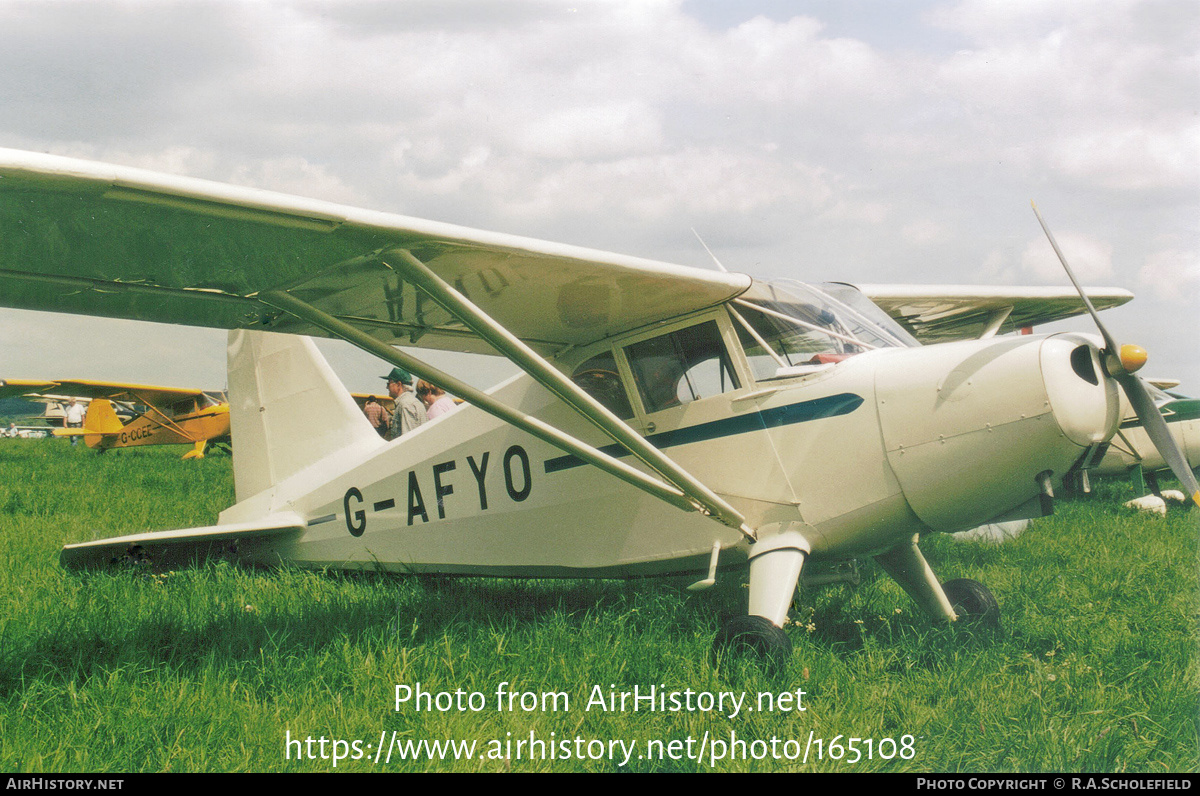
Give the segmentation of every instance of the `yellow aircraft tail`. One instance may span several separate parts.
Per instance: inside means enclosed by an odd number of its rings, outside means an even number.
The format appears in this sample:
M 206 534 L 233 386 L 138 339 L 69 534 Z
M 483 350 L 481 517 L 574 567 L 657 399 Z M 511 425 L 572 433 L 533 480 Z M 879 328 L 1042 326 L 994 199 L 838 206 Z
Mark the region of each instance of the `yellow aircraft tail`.
M 89 404 L 85 417 L 83 430 L 85 434 L 107 434 L 118 433 L 123 429 L 124 425 L 117 415 L 110 400 L 104 399 L 93 399 Z

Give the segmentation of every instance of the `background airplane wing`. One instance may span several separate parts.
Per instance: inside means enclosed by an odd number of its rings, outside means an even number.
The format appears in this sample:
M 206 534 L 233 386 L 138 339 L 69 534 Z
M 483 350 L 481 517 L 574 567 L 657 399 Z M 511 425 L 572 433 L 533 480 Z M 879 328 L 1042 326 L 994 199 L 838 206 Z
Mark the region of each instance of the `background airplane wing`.
M 929 343 L 978 338 L 995 324 L 995 333 L 1003 333 L 1064 319 L 1085 313 L 1086 309 L 1077 293 L 1072 288 L 953 285 L 857 285 L 859 289 L 922 342 Z M 1119 306 L 1133 299 L 1133 294 L 1126 289 L 1111 287 L 1088 287 L 1086 292 L 1098 310 Z
M 3 399 L 50 392 L 57 386 L 57 382 L 32 379 L 6 379 L 0 381 L 0 399 Z
M 394 411 L 395 405 L 395 401 L 390 396 L 364 393 L 351 393 L 351 397 L 353 398 L 360 409 L 362 409 L 368 400 L 373 399 L 383 407 L 389 414 Z
M 282 289 L 388 343 L 484 353 L 495 352 L 449 313 L 402 279 L 389 263 L 389 251 L 405 249 L 516 336 L 543 354 L 592 341 L 729 300 L 750 287 L 748 276 L 702 270 L 232 186 L 85 161 L 0 149 L 0 305 L 222 328 L 255 328 L 327 336 L 324 332 L 255 301 L 260 292 Z
M 52 394 L 60 398 L 103 398 L 122 401 L 132 401 L 159 406 L 190 398 L 198 398 L 204 395 L 203 390 L 87 380 L 63 380 L 47 381 L 14 379 L 0 382 L 0 398 L 13 395 Z

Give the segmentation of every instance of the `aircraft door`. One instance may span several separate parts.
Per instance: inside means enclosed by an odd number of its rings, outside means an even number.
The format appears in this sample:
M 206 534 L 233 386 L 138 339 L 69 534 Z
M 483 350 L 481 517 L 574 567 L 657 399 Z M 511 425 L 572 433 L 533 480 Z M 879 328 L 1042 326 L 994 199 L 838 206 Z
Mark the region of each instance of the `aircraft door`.
M 741 381 L 732 364 L 716 321 L 708 321 L 634 343 L 625 347 L 624 352 L 646 420 L 646 431 L 649 435 L 687 423 L 688 407 L 698 410 L 690 413 L 698 417 L 708 415 L 691 406 L 740 389 Z M 727 401 L 719 401 L 717 406 L 727 406 Z
M 732 501 L 750 519 L 761 516 L 765 501 L 791 504 L 790 486 L 753 400 L 745 400 L 753 385 L 743 361 L 733 355 L 739 344 L 727 316 L 716 316 L 627 343 L 619 352 L 631 379 L 632 403 L 646 438 L 711 488 Z

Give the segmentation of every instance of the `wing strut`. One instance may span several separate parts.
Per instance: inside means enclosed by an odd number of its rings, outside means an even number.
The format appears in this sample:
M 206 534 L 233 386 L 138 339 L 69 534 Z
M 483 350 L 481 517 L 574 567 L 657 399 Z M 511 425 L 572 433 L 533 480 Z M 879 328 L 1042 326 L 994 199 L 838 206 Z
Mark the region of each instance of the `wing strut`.
M 161 420 L 159 425 L 169 428 L 186 439 L 192 442 L 196 442 L 200 441 L 196 436 L 188 433 L 157 407 L 149 403 L 139 397 L 136 399 L 147 407 L 147 411 L 143 416 L 157 415 Z
M 738 512 L 714 495 L 717 504 L 728 508 L 726 514 L 714 511 L 698 497 L 673 484 L 647 474 L 569 435 L 537 418 L 518 411 L 498 401 L 486 393 L 365 333 L 342 320 L 319 309 L 284 291 L 267 291 L 256 296 L 260 301 L 311 323 L 327 332 L 441 387 L 494 416 L 523 430 L 678 508 L 689 511 L 701 508 L 724 524 L 737 528 L 752 540 L 756 537 Z M 661 457 L 660 453 L 638 436 L 639 441 Z M 614 422 L 624 428 L 624 424 L 614 418 Z M 491 342 L 490 336 L 483 334 L 484 338 Z M 689 480 L 698 484 L 689 474 Z
M 985 327 L 979 339 L 989 339 L 995 336 L 1003 324 L 1013 312 L 1014 306 L 1007 306 L 992 311 L 988 316 Z
M 701 482 L 635 432 L 607 408 L 554 367 L 548 361 L 476 306 L 405 249 L 392 249 L 380 258 L 386 265 L 388 256 L 398 257 L 402 263 L 399 269 L 407 278 L 486 341 L 628 451 L 633 456 L 679 489 L 709 514 L 730 527 L 741 528 L 753 538 L 741 514 Z

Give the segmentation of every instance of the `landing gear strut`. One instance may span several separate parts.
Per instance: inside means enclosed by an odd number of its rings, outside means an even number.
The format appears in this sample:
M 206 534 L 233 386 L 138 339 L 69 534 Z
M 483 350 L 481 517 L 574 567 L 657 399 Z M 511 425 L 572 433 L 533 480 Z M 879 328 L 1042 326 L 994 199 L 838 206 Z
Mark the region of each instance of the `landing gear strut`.
M 910 541 L 874 558 L 932 618 L 960 622 L 970 627 L 998 629 L 1000 625 L 1000 610 L 997 600 L 983 584 L 970 579 L 956 579 L 941 585 L 918 548 L 916 535 Z
M 752 652 L 770 669 L 776 669 L 785 664 L 792 652 L 792 644 L 783 628 L 794 596 L 809 546 L 801 534 L 795 531 L 787 531 L 755 543 L 750 554 L 750 588 L 749 615 L 736 617 L 728 621 L 715 636 L 712 649 L 714 658 L 718 659 L 724 654 Z

